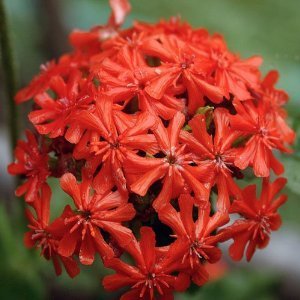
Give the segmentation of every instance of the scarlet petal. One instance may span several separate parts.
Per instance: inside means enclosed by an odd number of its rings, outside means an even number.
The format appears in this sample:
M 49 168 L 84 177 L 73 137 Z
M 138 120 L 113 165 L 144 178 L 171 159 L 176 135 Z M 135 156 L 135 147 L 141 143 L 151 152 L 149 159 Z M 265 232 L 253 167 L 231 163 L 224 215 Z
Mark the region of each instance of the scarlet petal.
M 209 275 L 204 266 L 203 266 L 199 264 L 196 269 L 194 273 L 192 274 L 192 278 L 193 282 L 197 284 L 199 286 L 201 286 L 207 282 L 209 278 Z
M 56 275 L 59 276 L 61 275 L 62 271 L 61 265 L 59 259 L 58 255 L 54 254 L 52 258 L 53 265 L 55 270 Z
M 261 143 L 260 143 L 255 147 L 257 147 L 256 152 L 254 157 L 253 166 L 254 172 L 257 177 L 268 177 L 270 172 L 269 152 L 271 150 L 267 150 L 265 146 Z
M 274 200 L 270 206 L 270 210 L 275 211 L 288 200 L 287 196 L 286 195 L 282 195 L 279 197 L 275 200 Z
M 127 198 L 122 195 L 117 191 L 116 192 L 110 193 L 103 197 L 101 197 L 101 200 L 95 204 L 95 211 L 100 211 L 109 210 L 123 205 L 127 203 Z
M 105 242 L 99 230 L 96 230 L 95 233 L 94 239 L 95 247 L 103 260 L 104 261 L 113 257 L 114 255 L 114 253 L 110 246 Z
M 101 227 L 106 231 L 110 233 L 117 241 L 121 247 L 128 250 L 128 247 L 131 243 L 133 241 L 134 237 L 131 230 L 130 229 L 119 224 L 114 222 L 104 221 L 101 222 L 102 226 Z
M 179 273 L 175 281 L 175 285 L 174 286 L 176 291 L 184 292 L 189 286 L 190 284 L 190 279 L 188 275 L 188 274 L 183 273 Z
M 93 264 L 94 261 L 95 249 L 93 241 L 90 235 L 91 234 L 86 234 L 85 238 L 86 239 L 82 240 L 79 254 L 79 258 L 81 263 L 85 265 L 89 265 Z
M 256 240 L 252 239 L 251 241 L 250 239 L 248 246 L 247 245 L 246 256 L 248 263 L 252 258 L 254 254 L 256 247 L 256 242 L 257 244 Z
M 112 222 L 122 222 L 131 220 L 134 216 L 136 212 L 132 204 L 131 203 L 129 204 L 125 204 L 121 206 L 114 210 L 111 210 L 107 211 L 105 215 L 100 219 L 105 220 Z M 95 213 L 95 216 L 97 216 L 97 213 Z
M 203 185 L 203 184 L 198 181 L 187 169 L 183 169 L 181 173 L 183 177 L 187 183 L 193 190 L 195 193 L 196 198 L 199 205 L 204 205 L 202 204 L 208 203 L 208 198 L 209 192 Z
M 70 142 L 70 143 L 77 144 L 79 141 L 82 135 L 84 130 L 80 125 L 73 122 L 68 128 L 65 134 L 65 136 L 66 140 Z
M 195 228 L 192 216 L 193 216 L 193 209 L 194 205 L 193 198 L 189 195 L 181 195 L 178 201 L 179 201 L 180 211 L 180 216 L 183 224 L 187 233 L 187 235 L 192 236 L 195 234 Z
M 234 243 L 230 246 L 229 251 L 229 253 L 232 259 L 236 261 L 238 261 L 242 259 L 244 252 L 246 246 L 249 240 L 249 235 L 252 233 L 248 231 L 245 231 L 235 237 L 234 239 Z
M 197 76 L 193 76 L 193 80 L 197 83 L 199 89 L 200 87 L 201 91 L 203 91 L 202 93 L 215 103 L 221 103 L 223 100 L 223 95 L 219 87 L 215 86 L 212 85 L 206 82 L 206 81 L 196 77 Z
M 95 177 L 93 181 L 94 187 L 96 191 L 100 194 L 104 194 L 111 190 L 111 188 L 114 186 L 114 182 L 112 176 L 112 168 L 110 159 L 109 159 L 105 162 L 104 162 L 99 172 Z
M 270 156 L 270 165 L 273 170 L 274 171 L 276 175 L 281 175 L 284 171 L 284 167 L 283 165 L 280 161 L 275 158 L 274 154 L 271 153 Z
M 155 239 L 155 235 L 151 227 L 142 227 L 140 231 L 141 233 L 140 245 L 142 253 L 143 253 L 146 267 L 147 270 L 151 271 L 155 262 L 156 257 L 155 248 L 156 241 Z
M 126 300 L 139 299 L 140 297 L 140 289 L 132 289 L 121 296 L 120 300 Z M 168 300 L 164 298 L 165 295 L 164 295 L 162 299 L 164 300 Z
M 170 143 L 171 150 L 173 147 L 175 148 L 178 142 L 179 135 L 185 121 L 185 117 L 182 113 L 178 112 L 174 115 L 174 116 L 170 123 L 167 130 L 168 132 Z
M 26 232 L 24 235 L 24 245 L 28 248 L 33 248 L 35 244 L 35 242 L 32 238 L 32 232 Z
M 78 208 L 82 208 L 82 205 L 80 191 L 78 186 L 77 181 L 74 175 L 70 173 L 66 173 L 61 177 L 60 182 L 61 188 L 68 194 L 73 198 Z
M 208 254 L 209 260 L 208 258 L 209 263 L 215 263 L 219 261 L 222 255 L 222 251 L 218 248 L 216 247 L 212 247 L 214 248 L 208 249 L 206 251 L 207 256 Z
M 269 71 L 267 75 L 265 77 L 263 81 L 263 85 L 267 87 L 272 86 L 274 86 L 277 82 L 279 78 L 279 74 L 278 71 L 274 70 L 270 70 L 272 71 Z
M 26 169 L 24 165 L 16 163 L 12 163 L 8 165 L 7 169 L 10 174 L 13 175 L 21 174 L 26 173 Z
M 171 86 L 171 85 L 175 85 L 176 81 L 178 78 L 180 74 L 180 69 L 176 68 L 161 69 L 157 68 L 157 71 L 159 75 L 154 79 L 152 80 L 148 86 L 146 86 L 145 90 L 149 95 L 155 99 L 161 99 L 163 96 L 167 88 Z
M 282 223 L 282 222 L 281 218 L 279 214 L 275 214 L 271 216 L 269 220 L 270 224 L 270 226 L 271 230 L 275 231 L 279 229 Z
M 78 239 L 82 238 L 80 236 L 80 234 L 78 230 L 71 233 L 67 232 L 59 243 L 58 250 L 59 254 L 65 257 L 70 257 L 74 253 L 77 243 Z
M 105 262 L 105 266 L 113 269 L 120 274 L 128 276 L 133 282 L 137 279 L 139 279 L 143 277 L 143 276 L 136 267 L 129 265 L 121 260 L 117 258 L 111 258 Z
M 153 169 L 153 170 L 146 173 L 138 179 L 135 183 L 130 186 L 132 192 L 133 192 L 139 195 L 144 196 L 147 192 L 150 186 L 156 181 L 164 176 L 165 171 L 166 167 L 163 165 L 160 166 Z
M 180 217 L 178 213 L 173 207 L 171 204 L 164 206 L 163 208 L 159 210 L 158 215 L 159 213 L 159 219 L 165 224 L 171 228 L 172 228 L 172 230 L 182 236 L 184 236 L 186 235 L 186 231 L 181 221 Z
M 49 185 L 45 183 L 42 187 L 41 190 L 41 195 L 42 201 L 38 201 L 41 202 L 42 202 L 41 205 L 39 215 L 45 226 L 48 225 L 50 216 L 50 202 L 52 193 L 51 189 Z
M 158 212 L 165 206 L 168 205 L 170 200 L 171 200 L 172 194 L 172 184 L 173 182 L 172 177 L 167 175 L 165 179 L 161 190 L 157 198 L 154 200 L 152 205 L 154 209 Z
M 115 274 L 111 275 L 105 276 L 102 282 L 103 285 L 105 289 L 109 291 L 113 291 L 123 287 L 131 285 L 135 283 L 135 280 L 128 276 L 121 274 Z
M 68 274 L 72 279 L 80 273 L 80 270 L 76 262 L 73 258 L 65 257 L 61 257 L 62 262 Z

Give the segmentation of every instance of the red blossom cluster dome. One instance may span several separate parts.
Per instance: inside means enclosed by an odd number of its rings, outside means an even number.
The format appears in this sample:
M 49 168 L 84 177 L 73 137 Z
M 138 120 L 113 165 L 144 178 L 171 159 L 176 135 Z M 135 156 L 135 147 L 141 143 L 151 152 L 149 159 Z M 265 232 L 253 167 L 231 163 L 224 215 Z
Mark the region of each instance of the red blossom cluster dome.
M 74 31 L 70 36 L 73 51 L 43 66 L 40 74 L 15 96 L 18 104 L 33 98 L 34 106 L 28 117 L 36 131 L 26 131 L 27 141 L 19 141 L 15 151 L 16 161 L 8 166 L 8 171 L 14 175 L 22 175 L 24 181 L 16 191 L 17 196 L 25 195 L 29 230 L 25 236 L 25 246 L 40 248 L 45 259 L 52 259 L 57 275 L 61 273 L 61 262 L 72 278 L 80 272 L 80 264 L 91 265 L 99 254 L 105 267 L 115 270 L 116 274 L 105 276 L 103 286 L 110 291 L 125 287 L 129 289 L 120 299 L 173 299 L 173 291 L 185 291 L 192 282 L 201 286 L 210 278 L 206 266 L 218 262 L 222 254 L 219 243 L 233 239 L 229 252 L 233 260 L 241 260 L 244 254 L 249 261 L 256 249 L 267 246 L 272 231 L 280 228 L 281 220 L 277 210 L 286 200 L 285 196 L 277 196 L 287 181 L 281 177 L 270 183 L 270 169 L 278 176 L 285 170 L 273 151 L 291 152 L 289 146 L 294 140 L 294 132 L 286 123 L 286 113 L 283 107 L 289 98 L 285 92 L 274 87 L 279 73 L 272 71 L 263 79 L 259 70 L 262 60 L 258 55 L 245 60 L 229 51 L 223 38 L 218 34 L 211 35 L 204 29 L 195 29 L 176 18 L 154 24 L 135 22 L 132 28 L 124 30 L 119 29 L 131 7 L 126 0 L 111 0 L 112 14 L 106 25 L 95 27 L 88 31 Z M 73 205 L 67 205 L 61 215 L 50 220 L 51 189 L 47 182 L 48 177 L 60 178 L 61 189 L 73 198 Z M 255 184 L 242 189 L 238 185 L 246 167 L 262 180 L 262 191 L 257 197 Z M 133 258 L 133 265 L 129 265 L 122 257 L 127 254 Z M 233 214 L 238 214 L 234 222 L 229 222 Z

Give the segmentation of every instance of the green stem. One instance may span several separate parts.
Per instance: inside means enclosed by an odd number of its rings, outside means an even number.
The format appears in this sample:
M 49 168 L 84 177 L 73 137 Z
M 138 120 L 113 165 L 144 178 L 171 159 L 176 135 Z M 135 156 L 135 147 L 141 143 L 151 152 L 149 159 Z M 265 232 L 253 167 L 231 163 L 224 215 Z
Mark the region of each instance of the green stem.
M 10 132 L 11 145 L 14 150 L 17 142 L 18 132 L 18 113 L 17 108 L 14 102 L 14 98 L 16 91 L 16 81 L 15 68 L 14 64 L 12 47 L 11 43 L 6 15 L 5 9 L 4 0 L 0 0 L 0 35 L 1 57 L 2 63 L 7 95 L 8 97 L 7 105 L 8 109 L 8 124 Z

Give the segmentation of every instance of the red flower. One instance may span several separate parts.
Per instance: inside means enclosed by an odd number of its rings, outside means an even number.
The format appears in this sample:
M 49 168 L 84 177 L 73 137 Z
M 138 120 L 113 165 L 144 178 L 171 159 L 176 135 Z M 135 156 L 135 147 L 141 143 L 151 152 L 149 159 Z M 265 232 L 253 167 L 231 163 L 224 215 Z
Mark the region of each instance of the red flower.
M 195 200 L 189 195 L 181 195 L 178 201 L 180 210 L 178 213 L 171 205 L 166 206 L 161 210 L 159 212 L 159 217 L 162 222 L 172 228 L 174 234 L 178 240 L 183 254 L 182 263 L 188 262 L 190 265 L 193 281 L 199 285 L 203 285 L 208 279 L 209 275 L 202 264 L 203 260 L 213 263 L 217 262 L 221 257 L 221 250 L 217 247 L 217 243 L 223 240 L 223 234 L 213 234 L 214 231 L 228 222 L 229 218 L 228 214 L 219 212 L 216 213 L 212 216 L 210 216 L 210 207 L 203 209 L 198 208 L 197 213 L 197 219 L 193 220 L 193 211 Z
M 213 80 L 210 76 L 211 62 L 207 57 L 207 53 L 200 48 L 191 47 L 190 44 L 185 43 L 175 36 L 159 35 L 159 42 L 155 36 L 150 38 L 143 43 L 143 50 L 146 54 L 154 57 L 158 57 L 161 61 L 161 66 L 154 68 L 157 76 L 151 80 L 145 89 L 149 95 L 156 99 L 161 99 L 166 91 L 179 85 L 183 85 L 183 93 L 186 88 L 188 95 L 188 109 L 191 114 L 199 107 L 204 106 L 204 96 L 208 97 L 212 102 L 219 103 L 223 101 L 222 91 L 218 87 L 213 85 Z
M 15 151 L 16 162 L 12 163 L 8 166 L 8 172 L 13 175 L 23 175 L 26 177 L 27 181 L 18 187 L 15 192 L 16 196 L 20 197 L 25 194 L 25 200 L 28 202 L 33 202 L 40 190 L 43 186 L 47 185 L 46 180 L 50 173 L 48 169 L 48 161 L 49 157 L 44 144 L 39 145 L 39 144 L 33 133 L 28 130 L 26 132 L 27 142 L 19 140 Z
M 237 167 L 244 169 L 249 166 L 253 166 L 254 174 L 259 177 L 268 177 L 270 172 L 269 173 L 271 167 L 277 175 L 281 174 L 284 170 L 283 165 L 277 160 L 272 152 L 273 149 L 277 149 L 284 152 L 290 152 L 290 150 L 286 148 L 277 129 L 276 120 L 273 115 L 269 113 L 269 106 L 267 103 L 259 101 L 256 107 L 252 101 L 244 101 L 243 103 L 239 102 L 235 102 L 235 107 L 238 114 L 230 116 L 230 122 L 233 129 L 241 131 L 246 136 L 251 136 L 241 151 L 240 155 L 236 157 L 234 162 Z
M 286 122 L 287 115 L 286 111 L 282 107 L 288 102 L 288 95 L 285 91 L 281 90 L 275 89 L 275 85 L 278 80 L 279 76 L 278 71 L 270 71 L 266 76 L 262 82 L 263 96 L 263 101 L 269 102 L 271 112 L 273 113 L 276 120 L 277 129 L 280 134 L 286 143 L 293 143 L 295 139 L 295 132 L 290 128 Z
M 136 265 L 134 266 L 129 265 L 116 258 L 107 261 L 105 265 L 106 266 L 113 269 L 118 273 L 106 276 L 103 281 L 104 288 L 111 291 L 128 286 L 132 288 L 119 299 L 123 300 L 142 299 L 148 300 L 161 299 L 174 299 L 172 291 L 184 291 L 189 285 L 189 276 L 181 272 L 177 275 L 174 275 L 180 262 L 176 261 L 177 256 L 172 245 L 167 253 L 159 251 L 159 248 L 155 248 L 155 235 L 151 228 L 147 227 L 142 227 L 140 231 L 141 235 L 140 241 L 137 246 L 135 254 L 133 255 Z
M 83 110 L 88 110 L 89 106 L 93 99 L 89 94 L 87 87 L 86 80 L 82 78 L 82 75 L 80 71 L 74 71 L 68 79 L 67 84 L 61 76 L 53 76 L 50 81 L 50 88 L 55 94 L 56 96 L 54 100 L 48 93 L 42 93 L 35 96 L 34 100 L 41 109 L 34 110 L 29 115 L 29 120 L 33 123 L 40 134 L 47 134 L 52 138 L 65 135 L 65 138 L 70 142 L 77 143 L 84 131 L 73 118 L 79 114 Z
M 177 111 L 182 111 L 184 107 L 184 103 L 183 100 L 175 98 L 170 91 L 161 95 L 159 98 L 153 97 L 146 92 L 149 80 L 152 78 L 157 77 L 156 69 L 149 67 L 146 63 L 141 52 L 137 51 L 134 47 L 129 47 L 125 45 L 121 49 L 116 56 L 114 60 L 107 58 L 99 65 L 96 64 L 93 68 L 94 73 L 98 76 L 101 82 L 106 86 L 106 90 L 105 94 L 115 102 L 125 101 L 125 105 L 136 96 L 138 100 L 139 108 L 143 111 L 147 111 L 160 116 L 166 119 L 172 118 Z M 127 41 L 127 44 L 132 43 Z
M 260 73 L 258 67 L 261 65 L 262 61 L 261 57 L 255 56 L 245 60 L 241 60 L 235 55 L 228 51 L 224 41 L 218 34 L 212 40 L 210 58 L 214 62 L 214 66 L 212 69 L 217 86 L 221 88 L 224 92 L 224 96 L 228 99 L 230 99 L 230 94 L 240 100 L 247 100 L 253 98 L 249 92 L 250 89 L 258 89 L 259 85 Z
M 50 62 L 44 65 L 41 65 L 41 73 L 32 80 L 30 84 L 26 87 L 22 89 L 16 94 L 15 99 L 16 103 L 21 103 L 26 101 L 32 98 L 37 94 L 43 92 L 49 88 L 49 82 L 51 77 L 56 76 L 60 74 L 64 71 L 65 67 L 65 65 L 60 63 L 56 64 L 54 61 L 50 61 Z
M 76 68 L 80 68 L 85 67 L 85 69 L 87 65 L 86 58 L 82 54 L 78 55 L 74 54 L 65 54 L 59 58 L 59 62 L 51 61 L 47 63 L 40 66 L 41 71 L 40 74 L 33 78 L 33 79 L 28 86 L 22 89 L 16 94 L 15 99 L 16 103 L 19 104 L 33 98 L 37 95 L 42 93 L 48 90 L 50 86 L 50 84 L 52 77 L 60 76 L 64 78 L 69 76 Z
M 55 270 L 56 274 L 59 275 L 63 272 L 62 271 L 60 262 L 62 262 L 66 270 L 70 277 L 74 277 L 79 274 L 80 271 L 74 258 L 70 257 L 64 257 L 58 254 L 57 249 L 59 236 L 53 234 L 54 230 L 58 225 L 59 221 L 55 221 L 49 225 L 51 191 L 48 185 L 43 185 L 41 195 L 37 195 L 33 204 L 36 214 L 36 218 L 29 209 L 26 210 L 26 214 L 30 224 L 28 226 L 30 229 L 30 231 L 24 234 L 24 242 L 27 248 L 31 248 L 36 247 L 41 248 L 41 254 L 48 260 L 52 260 Z
M 198 170 L 197 166 L 190 166 L 193 162 L 193 154 L 187 150 L 185 145 L 179 143 L 179 135 L 182 127 L 185 121 L 185 116 L 178 111 L 166 129 L 160 121 L 154 132 L 161 154 L 160 158 L 142 157 L 129 153 L 127 154 L 126 169 L 128 174 L 132 175 L 132 183 L 130 186 L 131 191 L 139 195 L 144 196 L 147 192 L 152 184 L 158 180 L 162 180 L 163 184 L 162 188 L 158 196 L 153 203 L 153 207 L 158 211 L 172 199 L 176 197 L 185 190 L 189 192 L 188 188 L 194 191 L 196 200 L 198 204 L 208 203 L 208 190 L 196 178 Z
M 240 135 L 240 132 L 232 130 L 229 125 L 228 111 L 219 107 L 213 112 L 213 117 L 215 128 L 215 132 L 214 136 L 210 135 L 207 131 L 206 119 L 204 114 L 198 114 L 188 123 L 192 130 L 192 134 L 186 131 L 182 131 L 180 135 L 180 139 L 182 143 L 187 145 L 188 149 L 196 155 L 194 159 L 195 161 L 202 171 L 201 175 L 211 187 L 216 184 L 218 191 L 218 210 L 223 211 L 228 211 L 230 204 L 229 195 L 239 195 L 239 189 L 235 183 L 232 176 L 235 158 L 238 157 L 239 149 L 231 147 L 232 145 Z
M 131 116 L 121 112 L 113 110 L 111 100 L 106 97 L 98 101 L 95 113 L 83 112 L 80 117 L 80 123 L 84 126 L 89 129 L 75 148 L 74 155 L 76 159 L 87 159 L 86 166 L 92 175 L 102 163 L 101 169 L 94 179 L 94 185 L 97 191 L 101 193 L 102 189 L 110 189 L 116 184 L 121 192 L 127 193 L 126 180 L 124 173 L 123 166 L 125 158 L 128 152 L 132 152 L 140 150 L 153 154 L 157 151 L 157 145 L 155 137 L 151 134 L 147 134 L 149 129 L 154 126 L 156 122 L 156 118 L 148 113 L 141 113 Z
M 236 220 L 234 224 L 225 229 L 225 235 L 226 233 L 234 239 L 234 243 L 230 246 L 229 253 L 233 260 L 241 260 L 246 247 L 246 257 L 248 261 L 250 261 L 256 249 L 266 247 L 270 238 L 271 231 L 278 230 L 281 225 L 281 218 L 277 211 L 279 207 L 285 203 L 287 199 L 287 196 L 283 195 L 276 197 L 286 183 L 286 179 L 282 178 L 276 179 L 273 183 L 269 183 L 269 179 L 265 178 L 263 180 L 261 195 L 259 199 L 256 198 L 256 185 L 251 185 L 245 188 L 242 192 L 242 200 L 235 200 L 231 206 L 230 213 L 237 213 L 244 217 L 244 219 Z
M 73 212 L 68 205 L 61 217 L 64 221 L 64 234 L 59 244 L 58 251 L 62 256 L 69 257 L 79 248 L 79 258 L 82 264 L 89 265 L 93 263 L 95 253 L 99 253 L 103 260 L 113 257 L 113 251 L 104 240 L 100 231 L 101 229 L 109 233 L 118 241 L 120 245 L 125 245 L 131 241 L 132 237 L 131 231 L 127 228 L 121 225 L 121 222 L 130 220 L 135 216 L 135 211 L 132 205 L 127 203 L 127 199 L 121 196 L 118 191 L 114 192 L 107 190 L 100 194 L 92 190 L 92 180 L 85 178 L 84 173 L 82 183 L 78 184 L 75 177 L 71 173 L 67 173 L 62 176 L 60 182 L 63 190 L 72 197 L 77 210 Z

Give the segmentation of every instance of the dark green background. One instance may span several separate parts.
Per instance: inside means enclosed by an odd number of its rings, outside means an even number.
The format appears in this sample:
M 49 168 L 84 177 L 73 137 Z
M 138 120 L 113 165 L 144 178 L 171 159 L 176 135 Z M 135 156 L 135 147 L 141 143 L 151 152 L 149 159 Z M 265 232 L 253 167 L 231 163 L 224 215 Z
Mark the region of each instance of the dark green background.
M 279 69 L 281 76 L 279 86 L 287 90 L 291 99 L 287 107 L 290 115 L 289 123 L 298 131 L 300 110 L 300 0 L 143 0 L 131 1 L 133 9 L 124 26 L 129 26 L 134 19 L 152 22 L 178 14 L 196 27 L 207 27 L 211 33 L 218 32 L 224 35 L 231 50 L 245 57 L 258 53 L 264 57 L 263 72 L 272 69 Z M 86 29 L 96 24 L 105 23 L 109 14 L 107 0 L 5 0 L 14 46 L 19 87 L 28 83 L 32 76 L 38 72 L 40 64 L 68 50 L 67 35 L 73 28 Z M 22 244 L 22 235 L 26 228 L 22 221 L 22 214 L 19 200 L 9 199 L 9 212 L 1 205 L 0 216 L 0 297 L 6 299 L 111 299 L 109 295 L 104 295 L 99 283 L 100 278 L 104 272 L 99 263 L 91 269 L 87 268 L 83 270 L 80 276 L 73 280 L 64 275 L 58 278 L 54 277 L 51 265 L 38 257 L 38 253 L 25 250 Z M 220 280 L 209 284 L 201 289 L 193 290 L 188 294 L 178 296 L 178 299 L 228 299 L 232 300 L 269 299 L 300 299 L 299 290 L 299 280 L 293 276 L 292 272 L 278 268 L 258 268 L 254 260 L 253 264 L 232 264 L 230 273 Z M 282 157 L 286 165 L 286 172 L 289 182 L 286 189 L 290 199 L 282 211 L 284 222 L 281 232 L 292 237 L 299 237 L 300 191 L 300 147 L 297 139 L 295 146 L 295 154 L 291 157 Z M 65 196 L 58 191 L 53 196 L 53 211 L 59 213 L 65 203 Z M 290 249 L 290 253 L 294 253 L 295 262 L 299 260 L 299 249 Z M 25 104 L 22 109 L 23 115 L 29 106 Z M 252 178 L 247 178 L 246 183 L 252 182 Z M 279 253 L 280 258 L 284 257 L 284 253 Z M 2 117 L 5 122 L 5 115 L 2 111 Z M 288 257 L 289 261 L 294 258 Z

